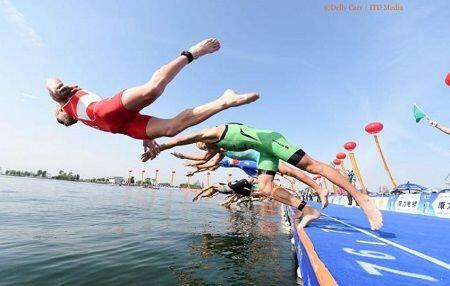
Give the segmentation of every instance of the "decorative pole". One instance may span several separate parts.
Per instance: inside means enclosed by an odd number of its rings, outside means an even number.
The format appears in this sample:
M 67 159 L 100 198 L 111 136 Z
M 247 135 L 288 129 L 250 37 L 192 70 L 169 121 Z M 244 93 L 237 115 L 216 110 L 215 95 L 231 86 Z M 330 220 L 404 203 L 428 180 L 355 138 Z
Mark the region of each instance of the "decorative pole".
M 325 189 L 328 190 L 327 182 L 325 181 L 327 181 L 325 177 L 322 177 Z
M 341 160 L 339 159 L 334 159 L 333 161 L 334 167 L 339 173 L 339 169 L 335 166 L 339 166 L 341 164 Z M 336 185 L 333 184 L 333 190 L 336 194 L 341 195 L 340 191 L 338 192 L 339 189 L 338 189 Z
M 210 177 L 211 173 L 209 172 L 207 172 L 206 176 L 207 174 L 207 186 L 210 186 Z
M 174 169 L 171 174 L 171 181 L 170 186 L 173 186 L 175 174 L 176 172 Z
M 145 184 L 144 183 L 144 178 L 145 170 L 142 170 L 141 173 L 141 185 Z
M 362 191 L 362 193 L 367 195 L 367 190 L 363 181 L 361 173 L 357 164 L 356 158 L 355 157 L 354 152 L 353 152 L 357 145 L 356 142 L 351 141 L 344 143 L 344 149 L 346 149 L 349 153 L 349 157 L 352 167 L 352 168 L 361 187 Z
M 373 135 L 379 153 L 385 170 L 394 188 L 398 185 L 396 183 L 389 168 L 384 155 L 382 151 L 381 147 L 377 134 L 383 130 L 383 124 L 379 122 L 374 122 L 367 124 L 365 127 L 365 131 L 370 134 Z
M 344 153 L 338 153 L 336 156 L 337 159 L 341 160 L 341 163 L 340 165 L 342 172 L 343 170 L 344 176 L 347 176 L 347 171 L 344 164 L 344 159 L 346 158 L 346 154 Z
M 228 175 L 228 183 L 231 183 L 232 181 L 232 175 L 230 172 Z
M 186 174 L 188 182 L 187 183 L 189 190 L 191 188 L 190 185 L 191 176 L 192 176 L 191 172 L 188 172 L 187 176 Z
M 130 184 L 131 180 L 132 169 L 131 168 L 128 172 L 128 179 L 127 184 Z
M 336 159 L 333 160 L 333 164 L 334 164 L 336 169 L 337 169 L 336 166 L 341 166 L 342 161 L 341 160 L 336 158 Z M 341 167 L 341 172 L 343 172 L 342 168 Z
M 158 175 L 159 169 L 156 169 L 155 171 L 154 182 L 155 187 L 158 183 Z

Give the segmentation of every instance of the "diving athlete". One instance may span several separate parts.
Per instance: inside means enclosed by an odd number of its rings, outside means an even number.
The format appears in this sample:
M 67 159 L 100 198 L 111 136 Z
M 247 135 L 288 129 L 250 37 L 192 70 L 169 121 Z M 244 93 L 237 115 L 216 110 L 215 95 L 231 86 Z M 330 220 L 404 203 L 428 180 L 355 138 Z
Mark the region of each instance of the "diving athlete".
M 352 195 L 363 210 L 368 218 L 372 230 L 381 228 L 382 224 L 382 214 L 368 196 L 362 194 L 341 175 L 336 170 L 325 164 L 314 159 L 308 155 L 301 149 L 287 141 L 285 137 L 279 133 L 271 130 L 260 130 L 246 125 L 235 123 L 231 123 L 204 129 L 195 133 L 174 138 L 159 146 L 160 151 L 170 149 L 176 146 L 185 145 L 196 143 L 197 147 L 205 151 L 204 153 L 190 156 L 188 159 L 197 160 L 209 160 L 217 154 L 227 151 L 242 151 L 252 149 L 260 152 L 260 156 L 258 162 L 258 171 L 259 191 L 271 197 L 280 202 L 297 208 L 300 212 L 307 208 L 306 203 L 297 198 L 281 187 L 275 186 L 272 184 L 279 165 L 280 160 L 287 162 L 297 167 L 310 173 L 321 175 L 336 185 L 346 190 Z M 141 157 L 144 162 L 152 158 L 155 154 L 155 150 L 144 152 Z
M 202 198 L 207 197 L 212 197 L 218 194 L 218 193 L 230 195 L 228 194 L 236 194 L 244 196 L 250 196 L 254 185 L 256 183 L 254 179 L 244 179 L 228 183 L 223 183 L 219 182 L 204 188 L 193 198 L 193 202 L 198 201 Z
M 197 170 L 188 174 L 191 176 L 196 173 L 208 170 L 212 171 L 220 167 L 237 167 L 243 170 L 247 174 L 252 177 L 256 177 L 258 172 L 257 163 L 261 154 L 258 151 L 250 149 L 251 150 L 240 151 L 232 151 L 220 152 L 213 157 L 209 161 L 199 160 L 190 161 L 185 165 L 195 167 Z M 282 175 L 280 176 L 292 177 L 311 187 L 313 191 L 319 195 L 322 206 L 322 208 L 328 207 L 328 201 L 329 191 L 323 188 L 308 176 L 296 168 L 291 167 L 287 164 L 280 161 L 277 172 Z M 181 159 L 189 159 L 189 156 L 178 152 L 172 152 L 173 155 Z
M 187 64 L 198 58 L 207 54 L 216 52 L 221 48 L 218 39 L 207 39 L 192 47 L 188 51 L 184 51 L 174 60 L 157 70 L 149 81 L 143 85 L 122 90 L 110 98 L 104 99 L 89 91 L 80 88 L 76 85 L 65 85 L 59 78 L 49 78 L 46 82 L 47 89 L 52 99 L 58 103 L 55 116 L 58 122 L 66 126 L 73 125 L 79 121 L 91 127 L 107 132 L 124 134 L 133 138 L 144 140 L 144 148 L 157 151 L 158 145 L 153 139 L 164 136 L 173 137 L 187 128 L 202 122 L 215 114 L 228 108 L 250 103 L 258 99 L 259 95 L 255 93 L 239 95 L 231 90 L 226 90 L 224 94 L 214 101 L 194 108 L 185 110 L 173 118 L 163 119 L 141 114 L 140 111 L 151 104 L 162 95 L 166 87 Z

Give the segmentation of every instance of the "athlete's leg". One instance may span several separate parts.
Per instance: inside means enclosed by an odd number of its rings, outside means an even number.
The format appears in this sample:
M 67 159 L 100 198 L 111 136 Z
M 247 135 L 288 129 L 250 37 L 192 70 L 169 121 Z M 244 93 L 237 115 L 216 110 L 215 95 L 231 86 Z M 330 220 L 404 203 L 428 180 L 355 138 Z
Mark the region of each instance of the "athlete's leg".
M 338 186 L 350 193 L 355 199 L 364 211 L 368 218 L 372 229 L 379 229 L 382 225 L 382 215 L 381 213 L 371 199 L 367 196 L 362 194 L 337 171 L 333 168 L 325 164 L 314 159 L 307 155 L 304 155 L 301 159 L 296 166 L 310 173 L 317 174 L 322 176 L 326 178 L 333 183 Z
M 287 191 L 281 187 L 273 186 L 274 175 L 268 174 L 258 174 L 258 181 L 259 187 L 258 194 L 260 191 L 264 195 L 268 197 L 272 197 L 276 200 L 284 204 L 289 205 L 295 207 L 299 207 L 301 200 L 292 195 Z
M 298 180 L 307 185 L 311 187 L 320 197 L 322 208 L 324 208 L 328 205 L 328 201 L 329 191 L 326 189 L 321 188 L 317 183 L 308 176 L 298 169 L 296 168 L 291 167 L 285 163 L 281 161 L 278 167 L 278 170 L 281 174 L 293 177 Z
M 283 188 L 282 187 L 274 186 L 273 183 L 274 175 L 266 174 L 260 174 L 258 177 L 259 188 L 258 192 L 261 192 L 268 197 L 271 197 L 281 203 L 298 208 L 303 203 L 300 199 L 294 196 Z M 303 227 L 311 221 L 320 217 L 320 212 L 316 210 L 312 207 L 304 205 L 302 209 L 297 212 L 296 218 L 298 219 L 302 214 L 306 216 L 302 219 L 302 223 L 304 219 L 306 222 L 299 224 L 299 226 Z
M 188 63 L 188 58 L 185 56 L 179 56 L 174 60 L 157 70 L 149 81 L 145 85 L 130 88 L 124 91 L 122 97 L 122 102 L 125 108 L 132 111 L 139 111 L 154 102 L 163 92 L 166 87 L 175 77 Z M 220 43 L 215 39 L 208 39 L 201 42 L 189 49 L 193 56 L 197 58 L 206 54 L 216 52 L 220 47 Z
M 185 110 L 173 118 L 169 119 L 162 119 L 154 117 L 150 118 L 147 123 L 146 132 L 149 138 L 153 139 L 164 136 L 172 137 L 175 136 L 187 128 L 204 121 L 215 114 L 228 108 L 250 103 L 258 99 L 259 95 L 255 93 L 244 94 L 240 95 L 231 90 L 226 90 L 221 97 L 214 101 L 197 107 Z

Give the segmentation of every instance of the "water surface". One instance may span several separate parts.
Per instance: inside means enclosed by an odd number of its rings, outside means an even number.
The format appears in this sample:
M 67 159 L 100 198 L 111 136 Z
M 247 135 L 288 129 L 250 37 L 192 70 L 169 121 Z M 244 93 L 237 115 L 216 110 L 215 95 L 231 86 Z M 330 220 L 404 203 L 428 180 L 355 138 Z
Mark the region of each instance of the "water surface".
M 127 187 L 0 176 L 0 285 L 254 285 L 295 285 L 295 263 L 289 242 L 290 236 L 281 222 L 279 205 L 267 204 L 256 204 L 252 207 L 233 208 L 229 211 L 218 205 L 219 200 L 213 199 L 192 203 L 193 192 L 176 190 L 151 190 L 135 187 Z

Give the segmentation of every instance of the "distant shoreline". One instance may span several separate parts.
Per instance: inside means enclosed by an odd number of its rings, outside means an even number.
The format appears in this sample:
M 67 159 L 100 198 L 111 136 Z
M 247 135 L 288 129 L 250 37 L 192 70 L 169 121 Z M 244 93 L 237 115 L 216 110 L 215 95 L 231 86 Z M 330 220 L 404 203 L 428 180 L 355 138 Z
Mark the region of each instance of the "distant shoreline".
M 164 186 L 154 187 L 148 186 L 144 186 L 136 184 L 132 185 L 124 184 L 116 184 L 108 182 L 96 182 L 88 180 L 81 179 L 79 180 L 73 180 L 57 179 L 49 177 L 33 176 L 24 176 L 4 174 L 0 174 L 0 176 L 15 178 L 20 178 L 39 179 L 57 181 L 69 182 L 78 183 L 89 183 L 99 185 L 113 186 L 132 187 L 138 187 L 146 189 L 158 189 L 162 188 L 173 189 L 178 189 L 182 191 L 197 191 L 201 189 L 201 188 L 196 189 L 194 188 L 184 188 L 177 186 L 168 186 L 170 187 Z

